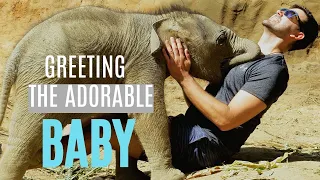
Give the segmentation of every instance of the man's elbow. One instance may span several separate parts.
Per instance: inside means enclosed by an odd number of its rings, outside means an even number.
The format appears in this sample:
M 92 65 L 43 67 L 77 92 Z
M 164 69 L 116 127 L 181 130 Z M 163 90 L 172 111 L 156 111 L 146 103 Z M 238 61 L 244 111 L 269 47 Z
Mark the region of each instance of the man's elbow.
M 230 128 L 230 126 L 225 125 L 221 126 L 221 125 L 217 127 L 222 131 L 228 131 L 234 128 Z
M 222 131 L 228 131 L 233 129 L 232 124 L 231 125 L 230 120 L 226 119 L 222 119 L 218 122 L 220 123 L 215 123 L 218 128 Z

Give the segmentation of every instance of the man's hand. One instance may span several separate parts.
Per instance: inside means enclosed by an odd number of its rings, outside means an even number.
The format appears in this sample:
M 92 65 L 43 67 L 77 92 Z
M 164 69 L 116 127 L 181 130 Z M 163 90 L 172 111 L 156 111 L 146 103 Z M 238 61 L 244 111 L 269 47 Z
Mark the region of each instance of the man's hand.
M 164 47 L 162 50 L 163 53 L 167 63 L 167 66 L 172 77 L 180 84 L 185 80 L 189 78 L 192 78 L 189 72 L 191 66 L 191 62 L 190 55 L 185 45 L 184 47 L 179 39 L 176 39 L 172 37 L 170 37 L 170 39 L 171 45 L 168 40 L 165 41 L 166 49 Z

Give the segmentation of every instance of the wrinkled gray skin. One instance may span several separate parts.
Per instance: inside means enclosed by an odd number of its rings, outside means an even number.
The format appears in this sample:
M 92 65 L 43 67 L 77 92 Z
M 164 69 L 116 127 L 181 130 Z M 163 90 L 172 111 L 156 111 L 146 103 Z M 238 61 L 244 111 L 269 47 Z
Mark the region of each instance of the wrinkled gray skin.
M 41 155 L 42 141 L 42 119 L 48 118 L 59 119 L 64 126 L 71 122 L 71 118 L 79 118 L 85 120 L 100 116 L 101 114 L 64 114 L 54 113 L 44 114 L 28 112 L 28 84 L 35 84 L 150 84 L 154 84 L 154 113 L 136 114 L 128 114 L 130 118 L 136 118 L 135 130 L 148 156 L 151 167 L 151 179 L 157 180 L 184 179 L 184 174 L 171 166 L 171 154 L 166 111 L 164 101 L 164 81 L 166 77 L 166 64 L 160 50 L 165 40 L 172 36 L 179 37 L 186 43 L 192 57 L 192 64 L 190 72 L 193 76 L 216 83 L 221 79 L 220 64 L 223 59 L 236 56 L 229 61 L 231 66 L 251 60 L 259 54 L 259 47 L 251 41 L 237 37 L 231 30 L 217 24 L 205 16 L 196 13 L 180 11 L 153 14 L 127 13 L 112 11 L 104 8 L 92 7 L 81 7 L 60 13 L 39 24 L 26 34 L 17 45 L 8 60 L 2 89 L 0 119 L 0 124 L 3 118 L 11 87 L 15 82 L 16 86 L 15 102 L 9 129 L 8 143 L 0 162 L 0 180 L 14 180 L 21 179 L 27 169 L 41 165 Z M 47 55 L 111 55 L 115 56 L 120 54 L 125 57 L 125 79 L 96 79 L 72 79 L 46 78 L 44 62 Z

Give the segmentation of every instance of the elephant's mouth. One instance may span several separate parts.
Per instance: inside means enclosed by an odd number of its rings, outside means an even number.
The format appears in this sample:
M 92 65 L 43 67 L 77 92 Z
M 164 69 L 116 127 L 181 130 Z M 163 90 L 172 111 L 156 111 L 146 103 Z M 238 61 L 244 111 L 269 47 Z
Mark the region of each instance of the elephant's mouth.
M 213 73 L 212 77 L 210 82 L 215 83 L 219 82 L 220 81 L 222 77 L 218 75 L 215 73 Z
M 206 70 L 208 69 L 204 69 L 202 70 L 206 72 L 205 74 L 204 72 L 204 77 L 200 77 L 198 78 L 203 79 L 209 81 L 211 83 L 217 83 L 221 80 L 222 76 L 221 78 L 221 73 L 216 71 Z

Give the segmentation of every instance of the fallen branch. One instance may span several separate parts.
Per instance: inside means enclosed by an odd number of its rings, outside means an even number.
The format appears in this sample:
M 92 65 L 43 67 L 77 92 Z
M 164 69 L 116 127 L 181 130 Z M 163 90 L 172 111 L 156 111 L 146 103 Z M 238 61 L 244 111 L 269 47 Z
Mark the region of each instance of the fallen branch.
M 186 179 L 191 179 L 206 176 L 210 175 L 215 174 L 222 171 L 232 171 L 236 170 L 239 171 L 243 170 L 247 171 L 249 169 L 247 168 L 254 169 L 261 175 L 263 170 L 268 170 L 279 167 L 278 166 L 278 163 L 280 163 L 287 159 L 289 155 L 290 155 L 294 152 L 289 153 L 287 152 L 285 152 L 283 156 L 277 158 L 270 162 L 268 161 L 261 161 L 258 163 L 254 163 L 246 161 L 239 161 L 237 160 L 232 163 L 232 164 L 221 166 L 217 166 L 196 172 L 189 175 L 188 175 Z

